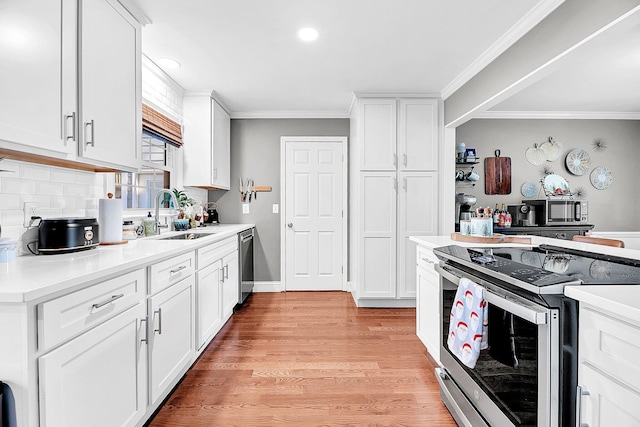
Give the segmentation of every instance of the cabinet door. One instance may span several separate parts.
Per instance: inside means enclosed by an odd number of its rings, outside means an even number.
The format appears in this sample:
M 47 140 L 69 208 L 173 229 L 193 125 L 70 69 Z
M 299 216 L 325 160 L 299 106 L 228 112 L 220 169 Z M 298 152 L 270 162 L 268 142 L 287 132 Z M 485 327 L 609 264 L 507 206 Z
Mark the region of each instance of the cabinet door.
M 230 116 L 217 102 L 213 101 L 213 159 L 212 182 L 213 186 L 222 189 L 230 189 Z
M 398 144 L 399 170 L 411 171 L 420 170 L 428 170 L 433 171 L 438 170 L 438 101 L 434 99 L 401 99 L 399 103 Z
M 140 26 L 116 0 L 89 0 L 80 2 L 80 73 L 79 77 L 80 93 L 80 132 L 81 140 L 79 153 L 82 157 L 103 163 L 137 169 L 139 142 L 141 137 L 140 36 Z
M 39 358 L 39 384 L 41 425 L 46 427 L 101 426 L 105 427 L 135 425 L 146 412 L 146 346 L 143 341 L 146 337 L 146 325 L 141 321 L 146 315 L 144 303 L 138 305 L 98 326 Z
M 436 172 L 406 172 L 398 174 L 398 255 L 398 296 L 404 298 L 415 298 L 416 285 L 415 276 L 415 243 L 409 240 L 409 236 L 432 235 L 437 235 L 438 213 L 438 177 Z
M 190 365 L 194 358 L 193 319 L 193 298 L 194 276 L 191 276 L 148 299 L 148 308 L 150 328 L 149 335 L 149 384 L 150 404 L 154 405 L 163 399 L 180 378 Z
M 231 316 L 236 305 L 239 301 L 239 271 L 238 252 L 236 250 L 222 259 L 223 266 L 223 317 L 224 321 L 228 320 Z
M 0 105 L 0 141 L 21 144 L 63 154 L 55 157 L 74 158 L 76 150 L 74 124 L 76 108 L 76 8 L 74 0 L 23 0 L 2 2 L 0 17 L 0 28 L 16 36 L 0 42 L 0 55 L 2 62 L 0 69 L 0 91 L 2 98 Z M 0 147 L 5 147 L 5 142 L 0 142 Z M 20 147 L 8 146 L 15 149 Z M 51 153 L 39 152 L 46 155 Z
M 395 173 L 379 172 L 360 173 L 360 189 L 359 210 L 362 214 L 359 225 L 360 245 L 359 279 L 358 292 L 358 298 L 396 298 L 396 243 L 397 239 L 396 208 L 396 198 L 397 182 Z
M 579 382 L 583 391 L 589 393 L 581 397 L 581 425 L 587 425 L 591 427 L 620 426 L 640 426 L 640 394 L 635 390 L 628 387 L 595 369 L 588 363 L 579 363 Z
M 359 126 L 358 133 L 360 141 L 360 170 L 380 170 L 395 171 L 397 166 L 397 154 L 396 149 L 397 133 L 397 108 L 395 99 L 366 99 L 360 101 L 358 113 L 358 122 Z
M 417 334 L 435 361 L 439 363 L 440 339 L 440 320 L 439 285 L 439 277 L 434 270 L 419 266 L 417 269 L 417 287 L 416 310 L 416 328 Z
M 218 260 L 197 273 L 196 284 L 196 317 L 197 349 L 201 350 L 219 330 L 222 325 L 222 294 L 221 290 L 222 266 L 222 261 Z

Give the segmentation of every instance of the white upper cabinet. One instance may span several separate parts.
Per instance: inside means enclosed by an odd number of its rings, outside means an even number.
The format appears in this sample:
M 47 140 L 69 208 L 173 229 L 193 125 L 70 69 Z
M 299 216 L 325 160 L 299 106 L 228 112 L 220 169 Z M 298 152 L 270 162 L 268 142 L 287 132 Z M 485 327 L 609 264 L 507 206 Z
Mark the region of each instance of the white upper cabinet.
M 0 27 L 14 35 L 0 44 L 0 55 L 4 60 L 0 72 L 0 147 L 22 152 L 116 169 L 137 170 L 141 133 L 141 73 L 140 24 L 115 0 L 28 0 L 3 2 L 0 17 Z
M 139 163 L 139 150 L 141 134 L 141 100 L 140 71 L 141 67 L 140 44 L 140 26 L 116 0 L 85 0 L 80 2 L 80 109 L 79 156 L 106 164 L 138 169 Z
M 229 190 L 230 186 L 230 116 L 222 106 L 208 95 L 199 96 L 185 96 L 183 103 L 184 115 L 184 137 L 183 156 L 184 162 L 183 185 L 188 186 Z
M 417 99 L 400 99 L 399 104 L 398 133 L 398 155 L 399 169 L 406 171 L 428 170 L 433 171 L 438 169 L 438 101 L 434 99 Z
M 75 2 L 71 0 L 23 0 L 2 2 L 0 17 L 0 27 L 5 35 L 0 43 L 0 55 L 2 62 L 0 73 L 0 147 L 26 151 L 26 146 L 37 149 L 29 152 L 66 158 L 75 158 L 76 143 L 73 139 L 76 120 L 76 82 L 75 78 L 76 60 L 75 48 L 76 10 Z
M 364 143 L 360 144 L 360 170 L 395 171 L 397 166 L 396 131 L 397 114 L 396 99 L 385 99 L 362 99 L 358 112 L 358 134 Z

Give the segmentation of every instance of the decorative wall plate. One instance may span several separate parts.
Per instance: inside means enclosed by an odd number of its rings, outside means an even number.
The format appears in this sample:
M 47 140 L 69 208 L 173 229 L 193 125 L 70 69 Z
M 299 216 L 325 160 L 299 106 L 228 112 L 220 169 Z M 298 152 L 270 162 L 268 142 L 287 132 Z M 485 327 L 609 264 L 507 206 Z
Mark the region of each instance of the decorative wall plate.
M 537 192 L 537 185 L 531 182 L 526 182 L 522 184 L 521 189 L 521 194 L 525 197 L 529 198 L 535 196 Z
M 545 157 L 547 161 L 553 161 L 557 160 L 560 155 L 561 146 L 558 142 L 554 141 L 550 137 L 550 141 L 543 143 L 540 147 L 545 153 Z
M 553 195 L 557 196 L 569 194 L 570 190 L 567 181 L 562 177 L 558 175 L 554 174 L 548 174 L 543 181 L 543 185 L 547 195 Z
M 591 160 L 589 154 L 585 151 L 581 149 L 574 149 L 567 154 L 565 161 L 566 166 L 570 173 L 580 176 L 587 172 L 591 166 Z
M 597 189 L 602 190 L 606 189 L 610 186 L 613 181 L 613 177 L 611 172 L 605 167 L 599 166 L 592 171 L 590 175 L 590 180 L 593 187 Z
M 526 150 L 525 155 L 526 160 L 533 165 L 537 166 L 540 165 L 546 161 L 546 154 L 544 150 L 540 148 L 535 143 L 534 147 L 530 147 Z

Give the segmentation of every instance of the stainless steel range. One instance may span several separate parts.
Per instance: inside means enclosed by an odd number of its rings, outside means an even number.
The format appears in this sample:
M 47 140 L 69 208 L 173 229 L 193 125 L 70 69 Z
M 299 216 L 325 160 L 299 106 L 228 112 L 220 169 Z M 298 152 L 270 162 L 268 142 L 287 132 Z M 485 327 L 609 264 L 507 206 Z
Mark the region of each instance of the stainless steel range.
M 442 399 L 458 423 L 465 426 L 576 426 L 577 348 L 578 317 L 577 302 L 562 295 L 566 285 L 613 284 L 640 284 L 640 261 L 551 246 L 527 249 L 519 248 L 466 248 L 454 245 L 434 249 L 434 253 L 443 261 L 436 268 L 440 275 L 441 335 L 441 367 L 435 370 L 440 383 Z M 488 304 L 488 348 L 481 351 L 474 368 L 468 368 L 450 351 L 447 345 L 451 310 L 461 278 L 467 278 L 485 288 L 484 297 Z

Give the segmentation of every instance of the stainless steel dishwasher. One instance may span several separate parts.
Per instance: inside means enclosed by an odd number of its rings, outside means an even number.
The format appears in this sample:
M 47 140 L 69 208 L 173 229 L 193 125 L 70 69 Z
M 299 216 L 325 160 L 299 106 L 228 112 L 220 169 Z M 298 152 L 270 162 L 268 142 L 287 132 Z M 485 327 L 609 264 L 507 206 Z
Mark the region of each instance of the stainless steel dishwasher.
M 250 229 L 239 233 L 239 296 L 236 308 L 237 309 L 243 304 L 248 296 L 252 293 L 254 285 L 254 272 L 253 249 L 254 228 Z

